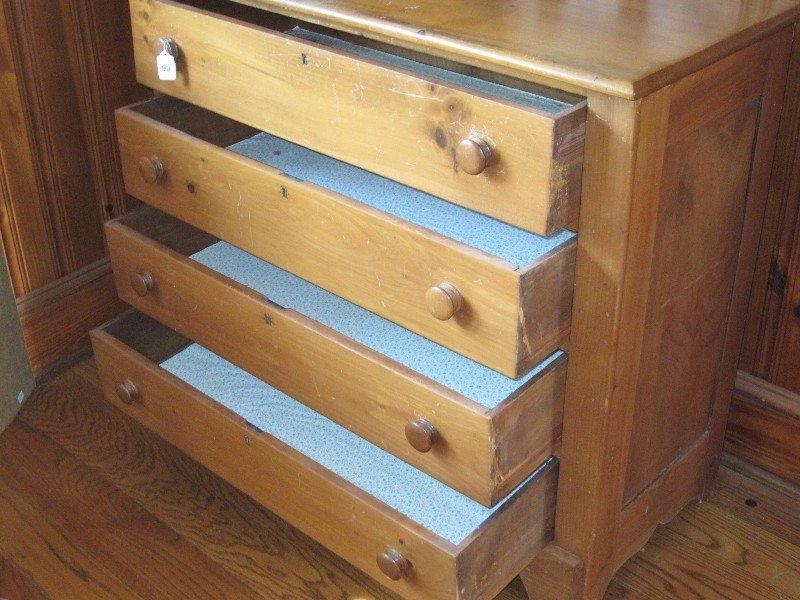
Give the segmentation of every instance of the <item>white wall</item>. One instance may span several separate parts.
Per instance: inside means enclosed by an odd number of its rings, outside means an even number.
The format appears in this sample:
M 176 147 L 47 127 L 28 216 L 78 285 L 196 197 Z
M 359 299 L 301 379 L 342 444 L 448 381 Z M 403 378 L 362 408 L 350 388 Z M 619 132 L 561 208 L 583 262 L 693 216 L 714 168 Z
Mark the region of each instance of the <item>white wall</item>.
M 23 339 L 14 296 L 9 278 L 4 255 L 0 245 L 0 432 L 9 424 L 33 388 L 34 380 Z

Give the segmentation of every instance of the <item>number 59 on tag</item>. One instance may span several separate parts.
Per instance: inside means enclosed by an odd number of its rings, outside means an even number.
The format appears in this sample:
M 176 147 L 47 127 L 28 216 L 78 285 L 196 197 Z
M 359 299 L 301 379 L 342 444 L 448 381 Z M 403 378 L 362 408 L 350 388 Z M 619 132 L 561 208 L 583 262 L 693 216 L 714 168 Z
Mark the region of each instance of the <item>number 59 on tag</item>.
M 159 79 L 165 81 L 175 81 L 177 77 L 177 67 L 175 57 L 173 56 L 165 49 L 157 55 L 156 66 Z

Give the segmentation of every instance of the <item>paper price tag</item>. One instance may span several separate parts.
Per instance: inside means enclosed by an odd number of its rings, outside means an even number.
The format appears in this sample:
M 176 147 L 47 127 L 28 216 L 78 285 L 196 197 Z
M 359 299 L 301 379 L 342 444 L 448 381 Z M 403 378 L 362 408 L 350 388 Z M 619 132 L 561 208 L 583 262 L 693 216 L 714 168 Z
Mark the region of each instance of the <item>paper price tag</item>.
M 162 52 L 157 55 L 156 65 L 159 79 L 165 81 L 175 81 L 177 78 L 177 67 L 175 57 L 173 56 L 164 49 Z

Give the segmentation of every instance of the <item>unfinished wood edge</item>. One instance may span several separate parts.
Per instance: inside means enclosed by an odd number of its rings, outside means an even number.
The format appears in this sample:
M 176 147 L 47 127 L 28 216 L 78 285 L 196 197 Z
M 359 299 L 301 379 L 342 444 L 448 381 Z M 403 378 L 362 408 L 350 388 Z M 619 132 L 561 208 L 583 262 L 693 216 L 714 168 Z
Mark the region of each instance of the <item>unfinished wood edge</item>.
M 585 581 L 585 568 L 582 560 L 577 556 L 569 552 L 555 543 L 551 543 L 536 555 L 529 565 L 524 568 L 520 575 L 521 580 L 530 600 L 570 600 L 582 598 Z
M 539 362 L 560 348 L 564 349 L 570 336 L 576 258 L 578 245 L 574 238 L 561 246 L 546 254 L 520 274 L 519 312 L 517 348 L 518 362 L 514 377 L 521 377 Z
M 586 121 L 588 110 L 587 103 L 583 102 L 556 119 L 552 131 L 552 157 L 549 178 L 551 204 L 547 215 L 546 234 L 550 235 L 578 220 L 581 196 L 585 141 L 586 137 Z
M 492 505 L 501 500 L 550 457 L 558 454 L 560 450 L 567 362 L 566 357 L 560 357 L 519 393 L 504 402 L 489 413 L 491 432 L 491 444 L 494 451 L 491 478 L 493 484 Z
M 508 499 L 504 505 L 457 547 L 456 568 L 459 585 L 459 600 L 489 600 L 494 597 L 529 564 L 535 555 L 553 539 L 556 493 L 558 474 L 558 460 L 552 459 L 540 467 L 534 479 Z

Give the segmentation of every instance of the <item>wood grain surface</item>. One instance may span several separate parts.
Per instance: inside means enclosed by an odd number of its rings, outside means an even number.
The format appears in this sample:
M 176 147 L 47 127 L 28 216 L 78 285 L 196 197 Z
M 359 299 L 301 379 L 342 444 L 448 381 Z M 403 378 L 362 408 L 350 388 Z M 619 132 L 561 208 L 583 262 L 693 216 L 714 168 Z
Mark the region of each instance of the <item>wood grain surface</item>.
M 455 546 L 277 439 L 258 430 L 241 417 L 159 367 L 157 357 L 179 335 L 132 310 L 91 335 L 103 389 L 109 402 L 314 538 L 406 598 L 424 600 L 431 597 L 479 600 L 491 597 L 528 564 L 539 549 L 552 539 L 555 490 L 557 467 L 552 461 L 535 479 L 509 497 L 494 514 Z M 413 566 L 410 576 L 394 582 L 384 578 L 374 559 L 388 548 L 397 548 Z M 138 389 L 138 401 L 125 404 L 116 396 L 115 386 L 129 378 Z
M 285 174 L 273 168 L 225 149 L 225 145 L 252 136 L 252 130 L 231 120 L 168 97 L 159 98 L 117 111 L 121 158 L 127 190 L 132 196 L 403 326 L 512 377 L 519 376 L 562 344 L 568 338 L 575 251 L 574 239 L 529 264 L 518 266 L 342 195 Z M 465 299 L 463 309 L 453 318 L 442 322 L 432 317 L 425 302 L 426 290 L 442 281 L 452 283 Z M 139 174 L 139 160 L 156 155 L 164 164 L 167 176 L 158 184 L 147 183 Z
M 548 235 L 574 220 L 578 212 L 583 154 L 583 136 L 586 106 L 582 100 L 557 112 L 542 111 L 373 61 L 360 58 L 260 26 L 164 0 L 130 0 L 137 78 L 140 83 L 323 153 L 541 235 Z M 495 159 L 481 175 L 466 174 L 454 161 L 455 149 L 462 140 L 478 134 L 492 145 Z M 160 81 L 155 67 L 156 41 L 163 37 L 173 38 L 180 48 L 177 81 Z
M 105 402 L 98 387 L 96 368 L 87 361 L 44 386 L 26 405 L 11 428 L 0 437 L 0 500 L 4 517 L 0 522 L 0 596 L 12 600 L 35 600 L 73 598 L 140 598 L 172 592 L 175 598 L 211 597 L 213 592 L 238 594 L 238 598 L 334 599 L 349 598 L 388 600 L 396 597 L 357 570 L 343 562 Z M 796 580 L 800 547 L 800 498 L 794 491 L 752 471 L 745 475 L 724 467 L 708 503 L 688 507 L 674 522 L 659 528 L 650 543 L 622 568 L 610 585 L 607 600 L 684 600 L 688 597 L 709 600 L 788 600 L 800 597 Z M 516 580 L 498 595 L 497 600 L 525 600 L 522 582 Z M 207 586 L 198 596 L 190 577 Z
M 585 171 L 565 405 L 555 543 L 582 559 L 586 575 L 585 598 L 597 598 L 619 566 L 645 543 L 658 524 L 672 518 L 684 504 L 708 492 L 721 447 L 755 257 L 793 30 L 788 28 L 770 38 L 753 45 L 636 102 L 591 94 L 585 162 L 596 167 Z
M 266 297 L 184 256 L 199 249 L 179 249 L 180 242 L 199 233 L 196 229 L 149 208 L 131 213 L 107 226 L 109 246 L 120 298 L 338 423 L 487 506 L 502 498 L 558 449 L 567 358 L 562 356 L 491 410 L 384 355 L 366 347 L 292 309 L 279 306 Z M 404 426 L 418 418 L 426 418 L 439 430 L 441 441 L 431 452 L 419 453 L 407 442 Z M 140 272 L 148 272 L 155 281 L 154 290 L 142 297 L 128 283 Z
M 522 0 L 515 2 L 487 2 L 483 0 L 399 0 L 388 3 L 383 0 L 237 0 L 242 4 L 256 6 L 387 42 L 566 89 L 597 91 L 629 98 L 640 98 L 788 24 L 800 10 L 800 4 L 786 0 L 706 0 L 700 5 L 693 0 L 650 0 L 646 2 L 627 2 L 623 0 Z
M 800 395 L 762 380 L 740 372 L 734 392 L 727 428 L 725 443 L 727 451 L 780 477 L 800 485 Z

